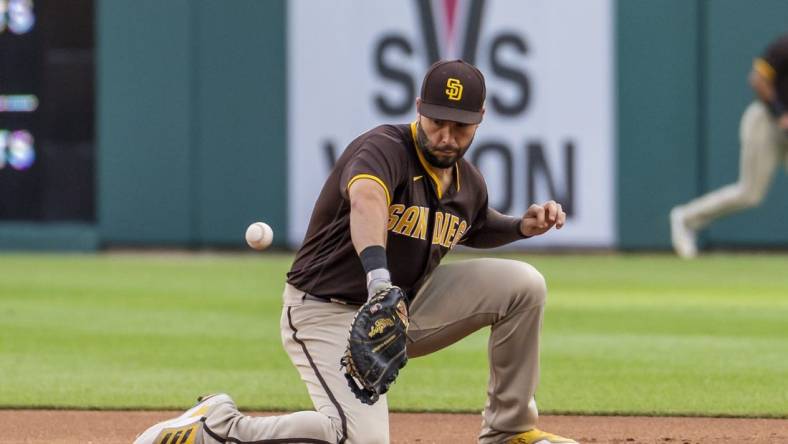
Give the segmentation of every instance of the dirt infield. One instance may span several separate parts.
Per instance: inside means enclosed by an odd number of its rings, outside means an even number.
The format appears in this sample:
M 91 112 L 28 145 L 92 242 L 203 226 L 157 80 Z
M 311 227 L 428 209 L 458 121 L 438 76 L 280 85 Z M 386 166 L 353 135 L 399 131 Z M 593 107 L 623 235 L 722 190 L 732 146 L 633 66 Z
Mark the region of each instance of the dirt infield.
M 543 416 L 540 420 L 541 428 L 577 439 L 582 443 L 659 444 L 736 443 L 788 443 L 788 420 L 779 419 L 678 418 L 578 416 Z M 39 410 L 0 410 L 0 443 L 51 444 L 100 444 L 131 443 L 137 434 L 153 423 L 175 416 L 181 412 L 146 412 Z M 447 414 L 401 414 L 392 414 L 391 421 L 392 443 L 473 443 L 480 423 L 479 415 Z

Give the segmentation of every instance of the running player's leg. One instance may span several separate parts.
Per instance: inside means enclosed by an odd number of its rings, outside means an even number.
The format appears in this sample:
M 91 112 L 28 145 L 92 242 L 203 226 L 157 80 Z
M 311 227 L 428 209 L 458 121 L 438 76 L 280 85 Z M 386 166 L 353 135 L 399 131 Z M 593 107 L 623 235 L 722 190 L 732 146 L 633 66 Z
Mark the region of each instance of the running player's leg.
M 740 169 L 738 181 L 700 197 L 681 207 L 684 221 L 688 228 L 695 230 L 701 229 L 716 219 L 727 214 L 758 205 L 764 198 L 780 160 L 780 135 L 774 120 L 761 102 L 754 102 L 747 109 L 742 118 L 740 128 Z
M 539 339 L 546 293 L 545 281 L 540 273 L 530 265 L 519 261 L 499 259 L 477 259 L 452 263 L 439 266 L 425 284 L 410 308 L 411 318 L 409 334 L 413 341 L 408 347 L 409 356 L 417 357 L 439 350 L 484 327 L 492 325 L 488 346 L 489 371 L 488 400 L 483 413 L 483 425 L 480 442 L 498 442 L 535 427 L 538 415 L 534 397 L 539 375 Z

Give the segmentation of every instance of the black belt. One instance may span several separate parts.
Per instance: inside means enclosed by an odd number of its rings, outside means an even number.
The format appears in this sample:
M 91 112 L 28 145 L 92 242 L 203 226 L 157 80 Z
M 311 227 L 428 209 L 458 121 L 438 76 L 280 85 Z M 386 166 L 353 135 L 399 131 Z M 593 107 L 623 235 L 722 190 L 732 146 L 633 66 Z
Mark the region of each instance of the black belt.
M 336 303 L 344 305 L 357 306 L 363 305 L 360 303 L 347 301 L 334 298 L 327 298 L 313 295 L 306 293 L 304 293 L 303 299 L 313 301 L 327 303 Z

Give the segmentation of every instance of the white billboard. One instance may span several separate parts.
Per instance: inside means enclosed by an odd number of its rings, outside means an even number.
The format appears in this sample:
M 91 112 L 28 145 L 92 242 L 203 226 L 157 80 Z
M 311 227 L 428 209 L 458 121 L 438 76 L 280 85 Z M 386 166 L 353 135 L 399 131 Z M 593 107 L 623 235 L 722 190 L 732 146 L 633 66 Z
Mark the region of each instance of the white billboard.
M 569 214 L 566 227 L 559 232 L 521 242 L 517 246 L 607 247 L 615 245 L 615 169 L 613 87 L 613 12 L 611 0 L 578 1 L 574 0 L 447 0 L 419 1 L 347 0 L 327 2 L 296 0 L 288 2 L 288 70 L 289 242 L 293 247 L 301 244 L 314 203 L 337 155 L 359 134 L 381 123 L 408 123 L 415 120 L 415 102 L 424 72 L 435 59 L 462 58 L 477 65 L 487 80 L 486 115 L 467 157 L 480 168 L 488 184 L 491 206 L 511 215 L 521 215 L 530 204 L 552 198 L 562 203 Z

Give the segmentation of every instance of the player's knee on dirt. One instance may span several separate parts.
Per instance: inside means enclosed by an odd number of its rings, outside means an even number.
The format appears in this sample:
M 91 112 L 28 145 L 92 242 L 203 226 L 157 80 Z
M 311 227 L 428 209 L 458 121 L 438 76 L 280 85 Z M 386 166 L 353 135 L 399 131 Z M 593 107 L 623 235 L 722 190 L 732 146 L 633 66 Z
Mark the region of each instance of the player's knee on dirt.
M 229 437 L 239 433 L 248 438 L 260 438 L 259 434 L 266 430 L 287 434 L 282 431 L 293 427 L 296 423 L 298 430 L 293 438 L 309 439 L 324 442 L 339 442 L 341 437 L 341 421 L 336 428 L 330 417 L 315 411 L 304 411 L 278 416 L 247 416 L 240 412 L 234 402 L 230 400 L 229 402 L 219 404 L 206 415 L 205 426 L 208 431 L 205 437 L 210 439 L 206 442 L 215 442 L 215 436 L 222 437 Z
M 290 414 L 297 420 L 299 429 L 298 434 L 300 438 L 308 438 L 310 439 L 336 443 L 340 442 L 342 436 L 341 421 L 334 423 L 333 419 L 323 414 L 312 411 L 303 411 Z
M 350 435 L 348 441 L 349 443 L 378 444 L 389 444 L 389 430 L 380 431 L 382 430 L 372 430 L 368 427 L 356 431 L 355 434 Z
M 377 424 L 377 426 L 371 426 L 368 417 L 362 413 L 355 415 L 351 411 L 346 411 L 347 428 L 348 434 L 346 443 L 351 444 L 388 444 L 390 439 L 388 427 Z M 369 407 L 365 405 L 360 408 L 365 409 Z
M 323 415 L 328 421 L 328 425 L 330 432 L 325 438 L 329 442 L 334 443 L 338 443 L 343 442 L 345 432 L 342 423 L 342 419 L 338 416 L 329 416 Z

